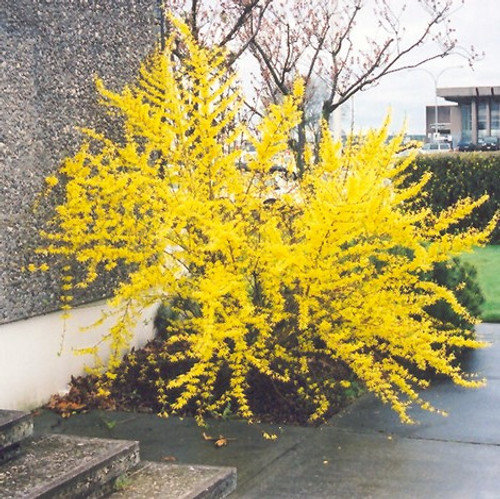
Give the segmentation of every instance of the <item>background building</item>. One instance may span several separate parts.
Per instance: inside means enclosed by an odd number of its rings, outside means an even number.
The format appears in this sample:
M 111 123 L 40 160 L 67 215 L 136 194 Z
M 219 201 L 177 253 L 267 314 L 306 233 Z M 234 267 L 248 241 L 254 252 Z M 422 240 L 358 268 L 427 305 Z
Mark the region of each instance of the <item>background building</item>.
M 438 120 L 437 127 L 439 132 L 449 130 L 455 145 L 459 140 L 470 141 L 477 144 L 479 138 L 490 136 L 500 137 L 500 86 L 482 86 L 478 87 L 437 88 L 437 96 L 441 97 L 448 101 L 456 103 L 456 105 L 444 106 L 438 106 Z M 434 131 L 435 115 L 435 107 L 430 105 L 427 109 L 427 130 Z

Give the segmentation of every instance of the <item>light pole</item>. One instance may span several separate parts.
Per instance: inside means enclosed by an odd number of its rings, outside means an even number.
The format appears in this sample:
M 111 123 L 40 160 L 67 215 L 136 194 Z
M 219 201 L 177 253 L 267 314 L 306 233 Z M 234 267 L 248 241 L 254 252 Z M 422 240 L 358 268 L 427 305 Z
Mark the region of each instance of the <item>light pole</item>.
M 434 125 L 433 142 L 438 138 L 438 108 L 437 97 L 438 99 L 437 92 L 438 82 L 441 75 L 447 71 L 455 69 L 461 69 L 464 67 L 461 65 L 459 66 L 454 66 L 445 68 L 435 75 L 430 71 L 422 68 L 413 68 L 415 69 L 427 73 L 432 79 L 434 83 Z

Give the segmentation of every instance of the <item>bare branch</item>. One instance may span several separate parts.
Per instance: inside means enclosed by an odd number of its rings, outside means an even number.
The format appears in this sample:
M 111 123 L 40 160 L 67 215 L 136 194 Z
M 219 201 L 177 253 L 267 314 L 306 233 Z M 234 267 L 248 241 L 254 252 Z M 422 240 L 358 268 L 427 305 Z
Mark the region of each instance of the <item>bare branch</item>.
M 463 4 L 463 0 L 300 0 L 220 0 L 215 3 L 211 0 L 169 0 L 169 7 L 183 14 L 202 43 L 228 47 L 228 66 L 232 64 L 247 52 L 253 55 L 259 66 L 260 74 L 254 75 L 255 101 L 246 105 L 252 113 L 258 113 L 263 104 L 278 101 L 290 92 L 294 78 L 300 75 L 304 78 L 307 99 L 303 105 L 318 106 L 318 98 L 313 92 L 321 87 L 323 117 L 328 119 L 333 111 L 358 92 L 364 90 L 395 73 L 422 66 L 428 62 L 454 54 L 459 54 L 472 62 L 477 59 L 477 54 L 460 47 L 449 17 Z M 309 119 L 318 114 L 308 113 Z M 320 87 L 315 83 L 322 82 Z

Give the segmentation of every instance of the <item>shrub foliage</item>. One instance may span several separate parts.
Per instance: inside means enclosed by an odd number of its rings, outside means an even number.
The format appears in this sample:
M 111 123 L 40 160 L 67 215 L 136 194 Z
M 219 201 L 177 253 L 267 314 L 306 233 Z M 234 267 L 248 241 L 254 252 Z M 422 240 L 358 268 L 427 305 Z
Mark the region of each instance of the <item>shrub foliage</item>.
M 113 141 L 91 130 L 80 151 L 65 161 L 60 172 L 65 198 L 44 234 L 48 245 L 42 250 L 51 257 L 74 258 L 87 269 L 86 278 L 73 285 L 86 286 L 99 274 L 125 264 L 129 276 L 116 288 L 112 304 L 122 310 L 108 336 L 113 353 L 103 379 L 113 380 L 130 331 L 142 308 L 160 302 L 169 305 L 168 324 L 159 350 L 146 358 L 161 413 L 170 414 L 193 405 L 198 416 L 223 412 L 229 407 L 242 418 L 253 418 L 250 380 L 255 377 L 295 387 L 293 393 L 309 407 L 309 420 L 318 421 L 327 413 L 336 386 L 349 386 L 349 381 L 330 377 L 336 364 L 347 366 L 365 386 L 394 408 L 404 421 L 411 421 L 406 411 L 413 403 L 433 411 L 416 391 L 429 383 L 413 373 L 432 368 L 462 386 L 477 386 L 480 381 L 466 377 L 454 363 L 451 346 L 481 347 L 481 343 L 427 311 L 442 300 L 458 315 L 473 321 L 449 289 L 422 277 L 436 265 L 485 240 L 494 222 L 485 229 L 448 234 L 446 229 L 465 217 L 486 200 L 465 199 L 438 213 L 426 208 L 412 210 L 410 202 L 418 196 L 428 177 L 403 188 L 400 177 L 413 160 L 394 161 L 402 138 L 387 143 L 387 125 L 342 150 L 324 126 L 318 157 L 309 153 L 306 172 L 300 179 L 286 183 L 277 192 L 268 171 L 286 156 L 282 154 L 300 117 L 298 107 L 302 92 L 300 81 L 280 105 L 271 105 L 254 135 L 238 122 L 239 97 L 220 50 L 200 48 L 183 25 L 174 20 L 177 29 L 163 52 L 154 53 L 143 65 L 136 83 L 115 94 L 97 82 L 104 104 L 123 117 L 123 141 Z M 235 145 L 242 136 L 256 147 L 244 170 L 239 167 L 242 154 Z M 185 53 L 181 61 L 170 57 L 174 45 Z M 165 370 L 159 367 L 165 359 L 177 369 Z M 85 351 L 97 354 L 96 346 Z M 105 380 L 100 393 L 106 395 Z
M 461 230 L 468 227 L 484 228 L 500 209 L 500 152 L 476 152 L 468 153 L 418 156 L 415 160 L 413 168 L 406 172 L 408 176 L 408 186 L 426 173 L 432 173 L 431 177 L 425 188 L 427 195 L 418 198 L 419 207 L 428 206 L 434 211 L 440 211 L 453 205 L 463 198 L 470 197 L 476 199 L 486 194 L 490 198 L 469 216 L 457 223 L 455 227 Z M 498 223 L 491 236 L 491 242 L 500 244 L 500 227 Z

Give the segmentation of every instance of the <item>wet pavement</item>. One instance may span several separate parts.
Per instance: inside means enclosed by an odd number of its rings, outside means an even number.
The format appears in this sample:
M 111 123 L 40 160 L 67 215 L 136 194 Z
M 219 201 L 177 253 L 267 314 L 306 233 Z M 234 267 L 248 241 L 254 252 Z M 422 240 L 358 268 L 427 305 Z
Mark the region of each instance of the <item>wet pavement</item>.
M 328 424 L 317 428 L 256 424 L 251 425 L 233 420 L 215 422 L 206 430 L 199 429 L 191 418 L 160 419 L 154 415 L 95 411 L 63 420 L 53 413 L 41 412 L 35 419 L 35 431 L 138 440 L 140 444 L 142 458 L 157 461 L 226 466 L 236 466 L 238 470 L 238 487 L 232 498 L 500 498 L 500 325 L 483 324 L 478 327 L 479 335 L 493 344 L 490 348 L 471 352 L 466 359 L 465 368 L 489 379 L 487 386 L 479 389 L 462 389 L 447 381 L 437 381 L 423 396 L 436 406 L 448 412 L 448 417 L 416 410 L 411 415 L 420 422 L 415 425 L 402 425 L 392 410 L 370 395 L 364 396 L 342 413 L 334 417 Z M 219 448 L 203 437 L 203 430 L 211 437 L 227 437 L 227 445 Z M 275 433 L 280 437 L 273 441 L 262 438 L 262 432 Z

